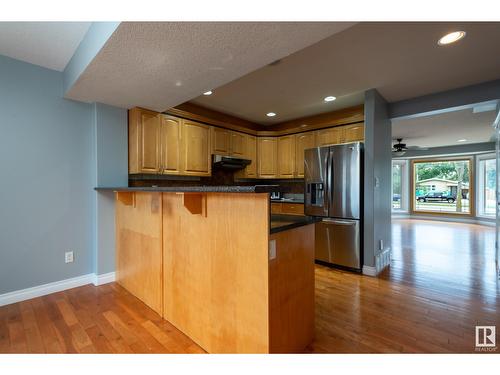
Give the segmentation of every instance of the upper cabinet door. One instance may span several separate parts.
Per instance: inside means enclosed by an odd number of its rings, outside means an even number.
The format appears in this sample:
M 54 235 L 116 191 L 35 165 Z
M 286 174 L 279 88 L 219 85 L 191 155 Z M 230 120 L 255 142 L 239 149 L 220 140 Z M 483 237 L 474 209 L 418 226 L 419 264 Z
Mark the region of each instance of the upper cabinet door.
M 278 138 L 278 178 L 293 178 L 295 174 L 295 151 L 295 135 L 291 135 Z
M 192 121 L 184 120 L 182 127 L 183 168 L 183 174 L 187 175 L 208 176 L 211 172 L 211 151 L 210 143 L 211 127 Z
M 129 111 L 129 173 L 159 173 L 160 167 L 160 114 L 155 112 L 137 108 L 135 108 Z
M 181 174 L 181 119 L 174 117 L 162 115 L 161 128 L 161 170 L 163 174 Z
M 251 164 L 246 167 L 245 171 L 246 177 L 253 178 L 257 178 L 257 165 L 258 161 L 257 148 L 257 137 L 249 135 L 245 135 L 245 158 L 251 160 Z
M 316 136 L 315 132 L 310 131 L 312 132 L 300 133 L 296 135 L 296 149 L 295 158 L 296 178 L 304 178 L 304 151 L 307 149 L 316 147 Z
M 277 178 L 278 174 L 277 161 L 278 157 L 277 138 L 271 137 L 260 137 L 257 142 L 258 146 L 258 178 Z
M 316 137 L 317 145 L 318 147 L 341 143 L 342 135 L 343 130 L 341 128 L 337 127 L 332 127 L 334 128 L 330 128 L 317 131 Z
M 232 156 L 239 157 L 243 157 L 245 154 L 245 140 L 246 142 L 245 134 L 237 132 L 231 132 L 230 135 L 230 155 Z
M 230 131 L 224 129 L 213 127 L 212 130 L 212 153 L 222 155 L 230 155 L 230 140 L 231 142 L 230 135 L 231 137 Z
M 365 124 L 361 123 L 360 124 L 356 124 L 352 125 L 344 126 L 344 134 L 343 138 L 344 138 L 343 142 L 347 143 L 349 142 L 364 141 L 364 125 Z

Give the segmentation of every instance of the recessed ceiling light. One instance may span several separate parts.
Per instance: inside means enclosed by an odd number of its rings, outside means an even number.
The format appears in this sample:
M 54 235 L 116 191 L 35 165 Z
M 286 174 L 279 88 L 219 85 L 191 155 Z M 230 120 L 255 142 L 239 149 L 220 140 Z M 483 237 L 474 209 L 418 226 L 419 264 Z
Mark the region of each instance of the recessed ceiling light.
M 301 124 L 300 127 L 304 128 L 308 126 L 307 124 Z
M 466 139 L 461 139 L 457 140 L 457 142 L 465 142 L 468 140 Z
M 440 38 L 438 42 L 438 45 L 442 46 L 443 45 L 447 45 L 456 42 L 460 40 L 466 36 L 466 32 L 464 31 L 456 31 L 447 34 Z
M 276 113 L 272 112 L 270 112 L 266 114 L 267 115 L 265 116 L 272 117 L 276 116 Z
M 336 97 L 332 96 L 328 96 L 324 98 L 325 103 L 326 102 L 330 102 L 336 100 Z
M 212 94 L 213 92 L 209 90 L 209 91 L 203 93 L 203 95 L 208 96 Z

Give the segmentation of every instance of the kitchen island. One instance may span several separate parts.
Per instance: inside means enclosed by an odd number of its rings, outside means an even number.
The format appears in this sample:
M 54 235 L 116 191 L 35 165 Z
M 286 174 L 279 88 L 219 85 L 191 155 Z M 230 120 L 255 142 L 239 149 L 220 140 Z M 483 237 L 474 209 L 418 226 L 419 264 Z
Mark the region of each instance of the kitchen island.
M 125 187 L 97 188 L 116 192 L 116 260 L 117 282 L 182 331 L 209 353 L 267 353 L 300 352 L 313 340 L 314 326 L 314 221 L 306 218 L 292 223 L 277 219 L 271 221 L 269 193 L 279 187 L 271 185 L 251 186 L 198 186 L 176 187 Z

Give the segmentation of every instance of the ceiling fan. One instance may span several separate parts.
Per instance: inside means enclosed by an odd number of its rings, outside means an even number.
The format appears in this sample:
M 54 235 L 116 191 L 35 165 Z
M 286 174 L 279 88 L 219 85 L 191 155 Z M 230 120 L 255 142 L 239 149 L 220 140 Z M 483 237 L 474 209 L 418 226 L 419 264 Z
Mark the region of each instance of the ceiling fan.
M 398 138 L 396 139 L 397 143 L 394 144 L 392 149 L 393 155 L 398 157 L 402 156 L 409 150 L 426 150 L 429 148 L 425 148 L 417 146 L 411 146 L 407 147 L 406 143 L 402 143 L 403 139 L 404 138 Z

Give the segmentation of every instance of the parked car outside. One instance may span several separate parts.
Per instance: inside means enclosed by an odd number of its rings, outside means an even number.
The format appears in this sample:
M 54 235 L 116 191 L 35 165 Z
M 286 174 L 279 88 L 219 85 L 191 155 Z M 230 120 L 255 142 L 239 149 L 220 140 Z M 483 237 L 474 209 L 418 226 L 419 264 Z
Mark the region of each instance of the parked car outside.
M 416 197 L 417 201 L 422 203 L 427 202 L 445 201 L 449 203 L 454 203 L 456 199 L 456 197 L 451 195 L 447 192 L 443 192 L 433 191 L 434 192 L 429 192 L 426 194 Z

